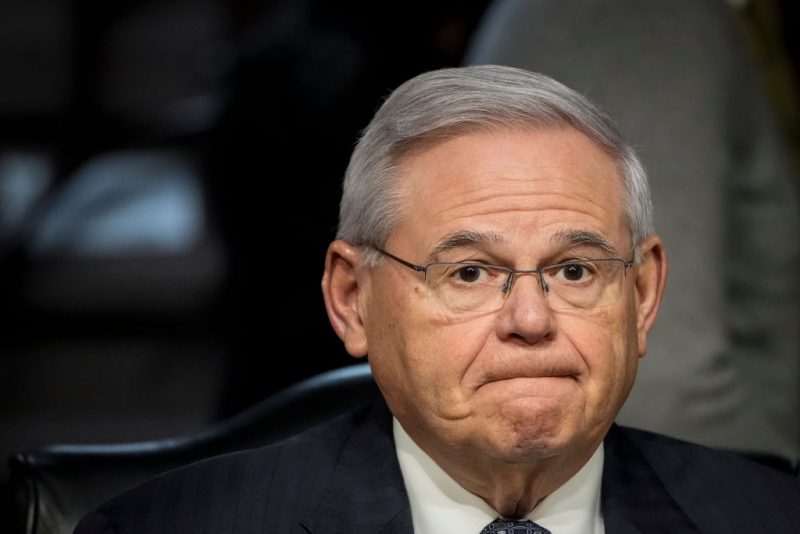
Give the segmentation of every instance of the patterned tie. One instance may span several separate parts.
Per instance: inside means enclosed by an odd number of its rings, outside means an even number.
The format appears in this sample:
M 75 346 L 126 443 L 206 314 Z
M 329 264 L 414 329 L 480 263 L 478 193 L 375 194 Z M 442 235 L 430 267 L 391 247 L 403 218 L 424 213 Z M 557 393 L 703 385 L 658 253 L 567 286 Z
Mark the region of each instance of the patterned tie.
M 481 534 L 551 534 L 549 530 L 529 520 L 515 520 L 498 518 L 482 529 Z

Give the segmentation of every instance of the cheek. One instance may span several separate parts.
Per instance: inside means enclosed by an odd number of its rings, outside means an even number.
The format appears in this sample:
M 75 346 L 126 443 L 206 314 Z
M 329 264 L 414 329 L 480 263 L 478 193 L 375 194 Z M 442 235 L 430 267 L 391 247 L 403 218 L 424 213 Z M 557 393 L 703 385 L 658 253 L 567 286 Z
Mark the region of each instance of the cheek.
M 444 319 L 421 314 L 396 325 L 380 352 L 375 354 L 373 367 L 382 380 L 392 380 L 381 389 L 389 395 L 390 405 L 397 416 L 405 415 L 432 423 L 436 420 L 457 420 L 468 416 L 472 409 L 469 404 L 470 390 L 466 387 L 464 378 L 468 375 L 470 367 L 487 342 L 487 329 L 473 323 L 456 323 Z
M 632 383 L 637 368 L 636 343 L 636 332 L 624 315 L 617 310 L 616 314 L 610 310 L 577 319 L 570 330 L 572 343 L 581 356 L 587 370 L 586 382 L 596 404 L 606 403 L 610 406 L 616 405 L 614 401 L 625 397 Z
M 415 323 L 410 324 L 410 329 L 406 338 L 408 370 L 408 374 L 414 377 L 418 389 L 426 388 L 427 397 L 444 409 L 449 405 L 455 406 L 463 401 L 468 392 L 464 380 L 465 376 L 485 345 L 491 329 L 480 320 L 458 321 L 436 314 L 428 314 Z
M 490 327 L 478 320 L 456 321 L 431 309 L 422 291 L 391 292 L 385 291 L 371 304 L 367 329 L 369 340 L 369 358 L 375 377 L 395 414 L 413 411 L 425 417 L 436 416 L 447 418 L 460 417 L 465 411 L 465 391 L 462 379 L 485 343 Z

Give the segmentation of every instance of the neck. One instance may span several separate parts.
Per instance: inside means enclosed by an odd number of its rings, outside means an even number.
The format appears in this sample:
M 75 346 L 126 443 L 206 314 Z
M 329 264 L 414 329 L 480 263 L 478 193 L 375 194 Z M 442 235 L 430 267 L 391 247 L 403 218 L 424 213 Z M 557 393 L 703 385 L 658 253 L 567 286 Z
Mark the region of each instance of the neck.
M 573 451 L 541 458 L 535 451 L 523 458 L 516 458 L 512 460 L 496 458 L 479 451 L 471 451 L 466 449 L 441 451 L 431 444 L 419 441 L 416 437 L 411 436 L 420 448 L 427 454 L 454 480 L 465 489 L 481 498 L 499 514 L 504 517 L 521 518 L 527 515 L 545 498 L 572 478 L 589 460 L 599 444 L 584 451 Z

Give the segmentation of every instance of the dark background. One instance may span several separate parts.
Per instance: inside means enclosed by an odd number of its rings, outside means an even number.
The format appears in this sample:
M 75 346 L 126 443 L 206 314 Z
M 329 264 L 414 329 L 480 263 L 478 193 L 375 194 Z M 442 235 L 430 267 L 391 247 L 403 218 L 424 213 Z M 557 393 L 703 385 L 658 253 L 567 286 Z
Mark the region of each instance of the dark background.
M 0 321 L 0 454 L 56 442 L 102 442 L 146 439 L 188 432 L 230 414 L 305 376 L 351 363 L 328 324 L 319 288 L 325 250 L 335 233 L 341 177 L 358 134 L 389 90 L 416 73 L 438 67 L 458 65 L 489 0 L 385 3 L 357 2 L 223 0 L 117 1 L 20 0 L 0 3 Z M 800 147 L 797 77 L 800 52 L 794 24 L 796 2 L 760 0 L 737 7 L 742 28 L 790 139 Z M 173 228 L 158 207 L 171 198 L 182 211 Z M 165 177 L 166 189 L 149 175 L 145 157 Z M 160 227 L 166 237 L 184 231 L 176 242 L 152 234 Z

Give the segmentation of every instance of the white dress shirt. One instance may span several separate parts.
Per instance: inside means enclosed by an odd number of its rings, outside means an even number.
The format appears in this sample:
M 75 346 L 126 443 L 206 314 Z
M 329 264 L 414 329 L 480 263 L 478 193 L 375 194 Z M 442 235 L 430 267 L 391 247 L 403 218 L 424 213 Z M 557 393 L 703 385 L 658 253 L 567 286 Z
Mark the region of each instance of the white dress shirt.
M 393 420 L 393 430 L 399 463 L 409 498 L 415 534 L 431 534 L 443 532 L 478 533 L 499 515 L 482 499 L 463 488 L 437 465 L 408 435 L 396 419 Z M 603 448 L 602 443 L 585 465 L 563 485 L 540 502 L 526 518 L 550 530 L 552 534 L 605 534 L 600 507 L 600 496 L 603 461 Z

